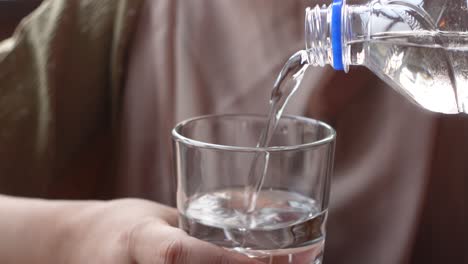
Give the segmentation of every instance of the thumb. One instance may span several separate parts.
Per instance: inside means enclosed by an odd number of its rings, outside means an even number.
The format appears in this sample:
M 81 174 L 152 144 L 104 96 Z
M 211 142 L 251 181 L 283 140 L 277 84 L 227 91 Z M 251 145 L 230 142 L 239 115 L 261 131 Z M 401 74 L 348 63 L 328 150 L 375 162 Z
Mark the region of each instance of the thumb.
M 256 264 L 261 263 L 245 256 L 232 252 L 223 249 L 206 242 L 198 240 L 189 236 L 183 230 L 163 224 L 157 221 L 154 221 L 137 226 L 131 233 L 129 240 L 129 253 L 133 260 L 140 264 L 166 263 L 167 264 Z

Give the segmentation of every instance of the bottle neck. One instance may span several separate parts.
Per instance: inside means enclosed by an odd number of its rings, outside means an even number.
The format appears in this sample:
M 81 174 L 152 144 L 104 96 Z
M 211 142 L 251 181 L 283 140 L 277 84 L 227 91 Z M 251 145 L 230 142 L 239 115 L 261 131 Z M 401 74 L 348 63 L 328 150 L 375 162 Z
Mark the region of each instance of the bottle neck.
M 306 49 L 309 55 L 309 63 L 314 66 L 320 66 L 331 65 L 334 69 L 348 71 L 350 65 L 358 65 L 363 63 L 363 59 L 365 55 L 362 51 L 358 51 L 359 45 L 354 46 L 350 44 L 360 39 L 368 34 L 367 28 L 362 26 L 368 24 L 369 12 L 369 6 L 348 6 L 344 3 L 340 3 L 339 9 L 337 9 L 336 3 L 326 6 L 324 5 L 306 9 L 305 26 L 305 41 Z
M 314 66 L 318 66 L 333 65 L 333 52 L 331 42 L 331 25 L 330 21 L 331 17 L 331 6 L 320 6 L 318 5 L 313 8 L 306 8 L 305 29 L 305 40 L 306 50 L 309 55 L 309 63 Z

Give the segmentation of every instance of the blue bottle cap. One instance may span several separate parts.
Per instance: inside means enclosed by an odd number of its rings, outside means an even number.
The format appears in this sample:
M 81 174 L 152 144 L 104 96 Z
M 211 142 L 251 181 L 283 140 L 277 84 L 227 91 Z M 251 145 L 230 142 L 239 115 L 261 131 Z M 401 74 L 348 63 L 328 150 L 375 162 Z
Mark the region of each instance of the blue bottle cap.
M 343 0 L 333 0 L 332 8 L 331 23 L 331 40 L 333 59 L 333 68 L 336 70 L 344 70 L 343 62 L 342 49 L 342 12 Z

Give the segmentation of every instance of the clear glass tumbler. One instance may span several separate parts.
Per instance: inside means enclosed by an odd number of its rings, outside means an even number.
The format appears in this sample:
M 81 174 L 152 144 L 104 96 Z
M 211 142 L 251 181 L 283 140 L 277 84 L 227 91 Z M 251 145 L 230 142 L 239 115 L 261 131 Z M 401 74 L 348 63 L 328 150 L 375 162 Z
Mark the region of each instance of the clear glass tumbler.
M 177 180 L 177 203 L 180 227 L 192 236 L 228 249 L 237 251 L 267 263 L 293 263 L 298 264 L 321 263 L 325 239 L 325 228 L 330 186 L 330 180 L 333 169 L 334 147 L 336 134 L 332 127 L 322 122 L 302 117 L 290 116 L 282 117 L 268 148 L 256 148 L 257 142 L 266 124 L 265 116 L 249 115 L 214 115 L 194 118 L 180 123 L 172 130 Z M 260 156 L 268 164 L 260 191 L 256 195 L 252 195 L 255 183 L 261 175 L 253 182 L 249 174 L 252 165 Z M 254 210 L 247 210 L 251 196 L 256 198 Z

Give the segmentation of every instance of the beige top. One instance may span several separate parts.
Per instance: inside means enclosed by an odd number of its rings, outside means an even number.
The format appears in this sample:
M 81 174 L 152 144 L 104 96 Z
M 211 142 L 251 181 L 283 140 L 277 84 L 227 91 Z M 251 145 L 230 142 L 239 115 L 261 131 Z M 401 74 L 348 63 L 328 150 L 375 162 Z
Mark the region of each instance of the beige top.
M 0 45 L 7 50 L 10 58 L 26 50 L 25 58 L 13 66 L 0 56 L 0 147 L 0 190 L 11 193 L 49 196 L 70 197 L 69 193 L 51 195 L 53 182 L 76 180 L 58 170 L 90 143 L 89 138 L 110 126 L 111 112 L 116 113 L 113 132 L 118 135 L 117 165 L 113 174 L 97 176 L 101 188 L 92 189 L 98 198 L 103 187 L 114 196 L 137 196 L 174 204 L 174 180 L 170 162 L 170 130 L 176 122 L 199 114 L 239 112 L 266 113 L 268 95 L 275 76 L 288 56 L 303 46 L 303 18 L 305 3 L 279 0 L 202 0 L 192 1 L 160 0 L 146 1 L 141 11 L 130 51 L 124 90 L 120 89 L 121 59 L 128 42 L 122 29 L 131 24 L 135 9 L 122 7 L 137 1 L 81 1 L 87 11 L 53 21 L 58 14 L 71 13 L 77 1 L 49 1 L 29 19 L 38 21 L 42 15 L 45 23 L 25 23 L 22 28 L 36 28 L 36 33 L 18 33 L 29 37 L 25 43 L 35 43 L 36 38 L 54 39 L 52 44 L 19 49 L 10 41 Z M 464 116 L 441 117 L 416 108 L 365 70 L 353 70 L 350 75 L 336 74 L 327 68 L 310 70 L 302 87 L 289 106 L 288 112 L 322 119 L 332 124 L 338 131 L 335 174 L 333 179 L 325 263 L 387 264 L 404 263 L 466 263 L 467 236 L 465 179 L 468 171 L 468 139 L 464 137 L 468 130 L 468 122 Z M 41 34 L 41 25 L 54 25 L 55 31 Z M 88 184 L 74 186 L 74 192 L 89 191 Z M 17 98 L 16 108 L 5 98 Z M 53 51 L 50 56 L 42 56 L 38 51 Z M 100 21 L 109 21 L 106 27 L 99 27 Z M 44 57 L 54 62 L 45 67 Z M 23 68 L 41 69 L 28 71 L 22 74 Z M 119 54 L 114 47 L 122 47 Z

